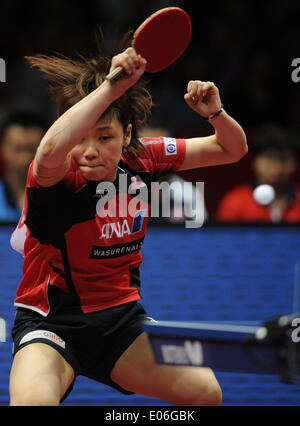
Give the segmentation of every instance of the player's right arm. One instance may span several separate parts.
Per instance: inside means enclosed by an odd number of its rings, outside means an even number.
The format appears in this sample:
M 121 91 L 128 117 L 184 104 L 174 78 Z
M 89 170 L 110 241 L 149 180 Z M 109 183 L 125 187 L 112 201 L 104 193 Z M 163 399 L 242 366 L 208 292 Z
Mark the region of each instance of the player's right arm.
M 49 186 L 53 185 L 61 180 L 69 170 L 71 160 L 71 156 L 70 152 L 74 146 L 78 144 L 95 125 L 98 120 L 109 106 L 117 99 L 121 96 L 141 77 L 145 70 L 146 62 L 139 54 L 138 56 L 133 48 L 129 48 L 124 52 L 112 58 L 112 64 L 110 71 L 121 65 L 126 71 L 125 76 L 113 85 L 108 81 L 105 81 L 91 93 L 73 106 L 57 119 L 44 136 L 39 146 L 34 160 L 33 171 L 34 178 L 39 185 L 44 186 Z

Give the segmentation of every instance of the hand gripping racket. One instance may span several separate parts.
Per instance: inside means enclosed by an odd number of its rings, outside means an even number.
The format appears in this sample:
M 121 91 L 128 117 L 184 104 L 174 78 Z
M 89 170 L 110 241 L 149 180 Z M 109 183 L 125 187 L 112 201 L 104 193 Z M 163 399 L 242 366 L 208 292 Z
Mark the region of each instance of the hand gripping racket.
M 158 72 L 166 68 L 178 59 L 186 49 L 190 41 L 191 37 L 192 27 L 190 17 L 183 9 L 176 7 L 170 7 L 159 10 L 151 15 L 138 27 L 133 36 L 132 45 L 135 48 L 136 52 L 146 59 L 147 63 L 145 71 L 149 73 L 153 73 Z M 110 81 L 112 84 L 122 77 L 125 72 L 122 67 L 118 67 L 107 75 L 106 79 Z

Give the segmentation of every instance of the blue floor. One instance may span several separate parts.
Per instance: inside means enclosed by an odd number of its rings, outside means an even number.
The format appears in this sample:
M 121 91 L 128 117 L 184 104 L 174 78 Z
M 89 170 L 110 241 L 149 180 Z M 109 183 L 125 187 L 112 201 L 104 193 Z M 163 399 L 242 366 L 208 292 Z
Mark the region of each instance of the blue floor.
M 149 315 L 156 319 L 176 321 L 263 321 L 275 315 L 292 312 L 294 265 L 300 258 L 300 229 L 279 227 L 204 227 L 196 230 L 170 227 L 150 227 L 142 250 L 144 257 L 143 267 L 141 271 L 143 303 Z M 221 373 L 215 373 L 223 389 L 223 405 L 231 406 L 246 405 L 291 405 L 300 406 L 300 386 L 282 384 L 276 376 Z M 11 360 L 11 341 L 9 333 L 14 315 L 13 301 L 16 289 L 21 276 L 22 257 L 9 248 L 9 240 L 12 228 L 0 227 L 0 316 L 6 320 L 8 328 L 8 341 L 0 346 L 0 405 L 8 405 L 8 383 Z M 79 376 L 76 382 L 73 392 L 63 404 L 67 406 L 82 405 L 115 406 L 126 405 L 131 406 L 168 405 L 161 401 L 136 395 L 124 396 L 110 388 Z

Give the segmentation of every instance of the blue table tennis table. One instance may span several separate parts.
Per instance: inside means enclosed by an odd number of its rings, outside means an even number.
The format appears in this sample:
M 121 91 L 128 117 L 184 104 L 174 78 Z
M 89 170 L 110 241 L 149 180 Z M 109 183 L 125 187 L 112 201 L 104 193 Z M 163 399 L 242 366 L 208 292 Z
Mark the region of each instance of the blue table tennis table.
M 277 374 L 284 383 L 294 383 L 299 375 L 300 367 L 300 343 L 294 341 L 291 337 L 291 326 L 293 319 L 300 318 L 300 314 L 282 316 L 261 324 L 250 322 L 237 323 L 229 322 L 215 323 L 209 322 L 205 323 L 162 321 L 149 321 L 144 324 L 144 329 L 150 339 L 150 343 L 157 363 L 171 365 L 211 367 L 214 371 L 263 374 Z
M 160 321 L 150 320 L 144 324 L 144 331 L 148 334 L 155 359 L 158 364 L 210 367 L 216 371 L 225 372 L 264 374 L 278 374 L 282 383 L 294 383 L 299 380 L 300 372 L 300 261 L 295 264 L 295 273 L 293 303 L 294 314 L 280 315 L 264 322 L 204 322 L 200 323 L 192 322 Z M 295 323 L 299 328 L 299 338 L 296 332 Z

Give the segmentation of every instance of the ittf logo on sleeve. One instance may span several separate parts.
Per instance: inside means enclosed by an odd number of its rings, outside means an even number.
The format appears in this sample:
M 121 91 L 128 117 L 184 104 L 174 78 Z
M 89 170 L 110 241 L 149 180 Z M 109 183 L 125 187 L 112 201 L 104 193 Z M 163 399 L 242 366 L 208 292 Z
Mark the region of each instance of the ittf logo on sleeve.
M 165 137 L 163 139 L 165 147 L 165 154 L 168 155 L 176 155 L 177 153 L 177 143 L 175 138 Z

